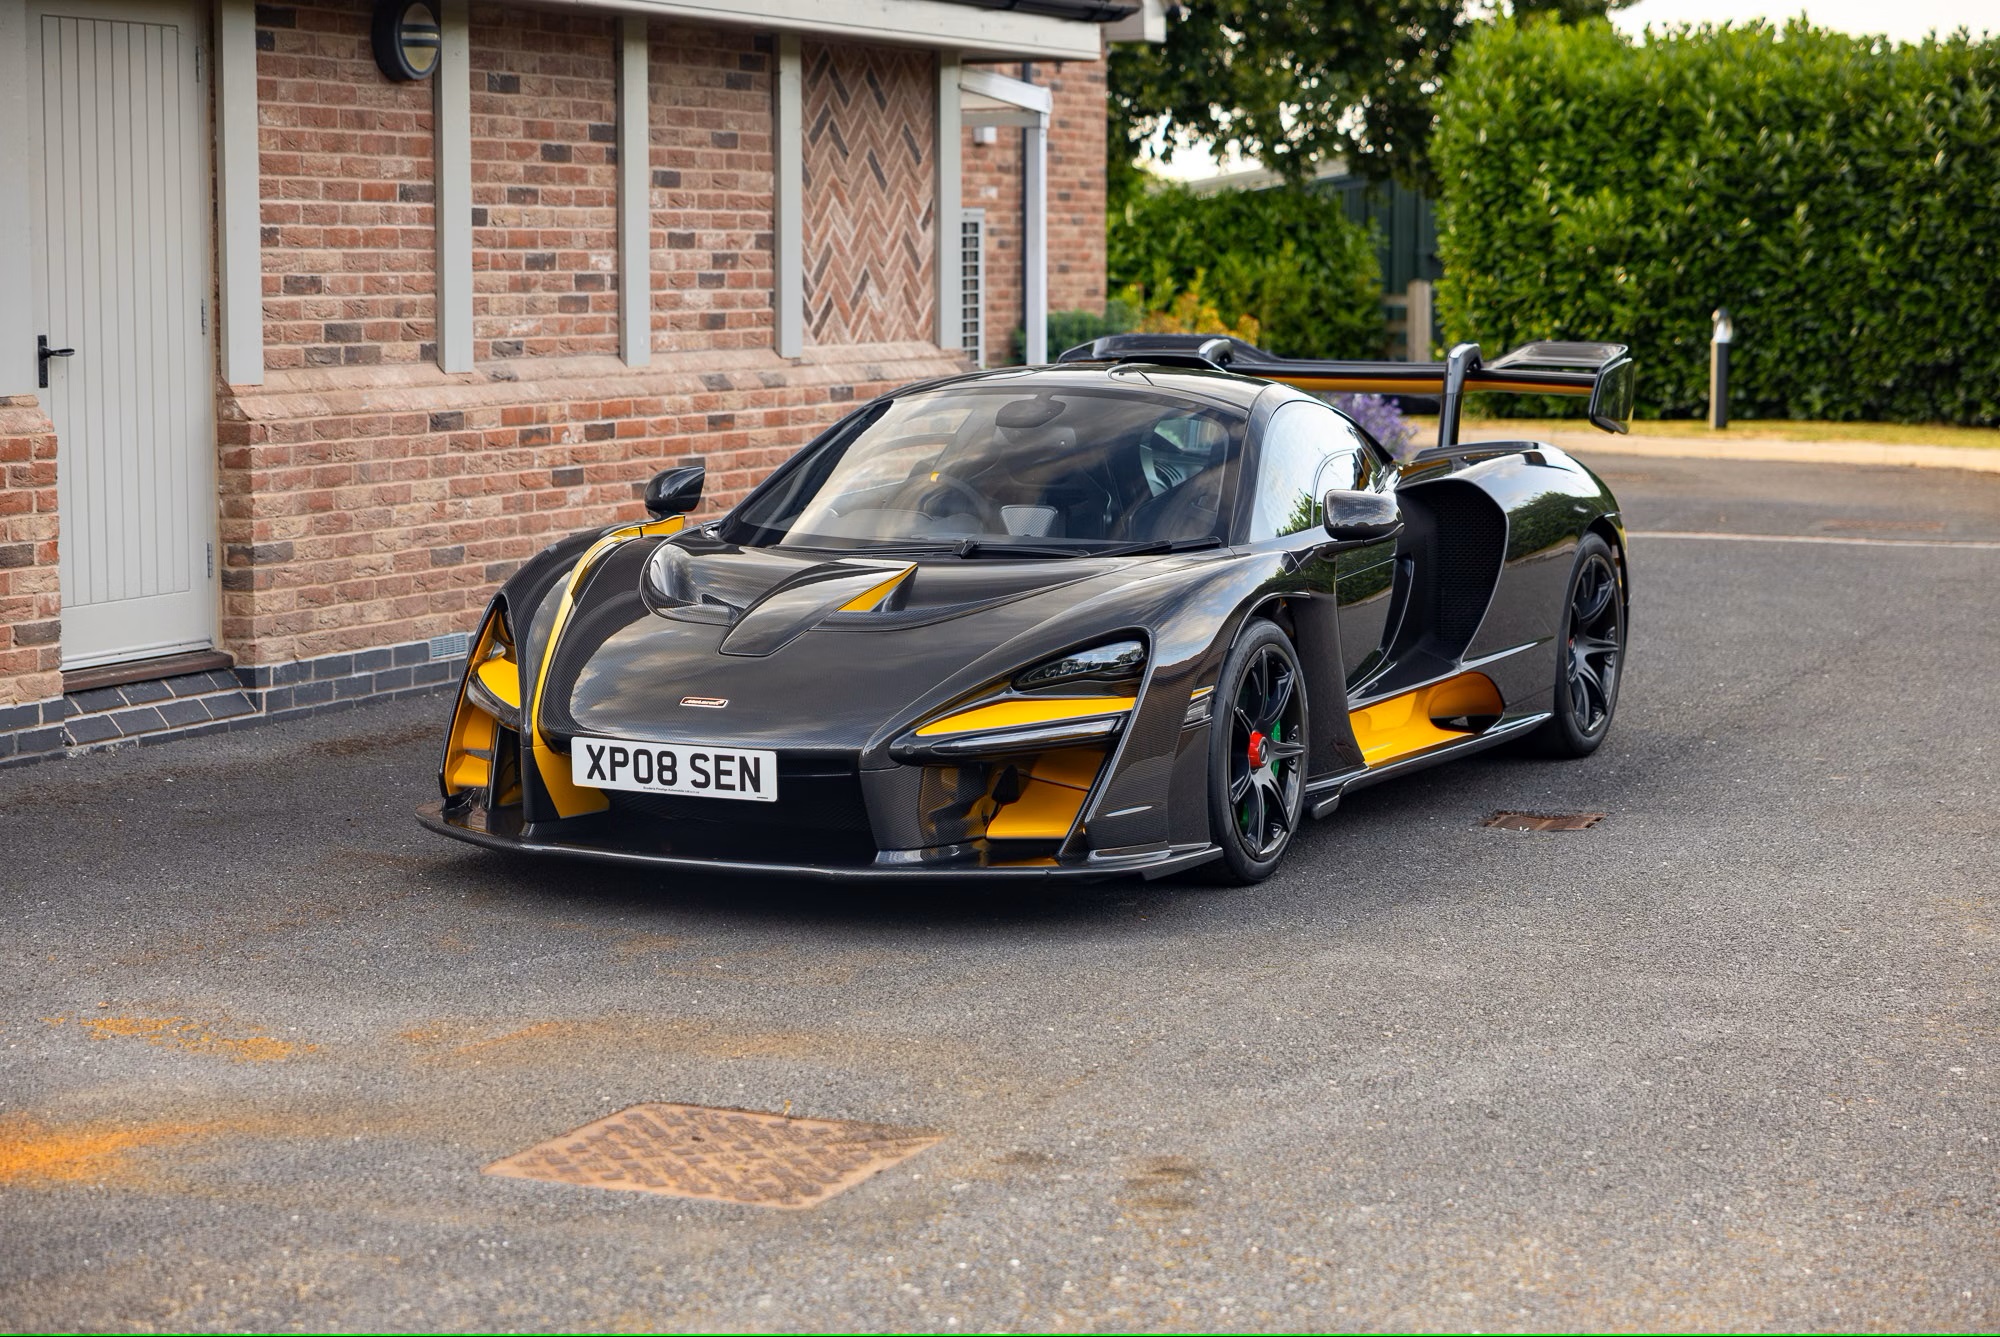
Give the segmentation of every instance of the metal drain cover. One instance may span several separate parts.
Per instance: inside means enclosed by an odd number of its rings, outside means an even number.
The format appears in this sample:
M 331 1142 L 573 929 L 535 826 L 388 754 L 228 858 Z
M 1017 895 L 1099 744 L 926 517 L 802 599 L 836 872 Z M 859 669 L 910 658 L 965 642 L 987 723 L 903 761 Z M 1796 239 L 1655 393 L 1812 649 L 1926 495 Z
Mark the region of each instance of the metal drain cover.
M 922 1131 L 856 1122 L 819 1120 L 756 1112 L 650 1102 L 634 1106 L 486 1166 L 486 1174 L 789 1209 L 809 1208 L 936 1144 L 942 1137 Z
M 1576 830 L 1592 827 L 1607 815 L 1601 812 L 1557 814 L 1539 814 L 1520 812 L 1496 812 L 1483 821 L 1484 826 L 1510 830 L 1529 831 Z

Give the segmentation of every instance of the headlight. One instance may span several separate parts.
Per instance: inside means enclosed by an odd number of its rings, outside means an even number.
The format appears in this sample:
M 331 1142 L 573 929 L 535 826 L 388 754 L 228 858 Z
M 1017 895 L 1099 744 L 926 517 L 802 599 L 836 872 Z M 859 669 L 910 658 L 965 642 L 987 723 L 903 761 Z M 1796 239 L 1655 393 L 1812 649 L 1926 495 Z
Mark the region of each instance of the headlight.
M 1136 679 L 1142 671 L 1146 657 L 1145 645 L 1136 640 L 1124 640 L 1058 655 L 1023 671 L 1014 678 L 1014 687 L 1023 691 L 1071 683 L 1128 681 Z
M 692 563 L 688 552 L 677 544 L 667 541 L 659 545 L 648 560 L 644 576 L 645 590 L 656 611 L 690 605 L 702 601 L 694 583 Z

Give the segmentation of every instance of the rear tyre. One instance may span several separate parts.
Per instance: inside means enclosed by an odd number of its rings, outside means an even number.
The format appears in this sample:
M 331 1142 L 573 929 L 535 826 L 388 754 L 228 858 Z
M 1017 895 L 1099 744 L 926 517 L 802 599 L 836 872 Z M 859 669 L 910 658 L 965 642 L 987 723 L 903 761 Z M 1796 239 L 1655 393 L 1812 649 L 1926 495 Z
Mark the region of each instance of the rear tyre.
M 1308 713 L 1304 676 L 1291 641 L 1273 624 L 1263 620 L 1253 621 L 1228 655 L 1215 692 L 1209 743 L 1211 831 L 1224 856 L 1214 871 L 1220 881 L 1243 886 L 1261 881 L 1277 868 L 1302 818 Z
M 1578 549 L 1567 590 L 1555 684 L 1553 717 L 1533 734 L 1532 743 L 1543 756 L 1580 759 L 1593 753 L 1607 736 L 1617 702 L 1626 644 L 1626 601 L 1621 572 L 1609 543 L 1595 533 L 1586 535 Z

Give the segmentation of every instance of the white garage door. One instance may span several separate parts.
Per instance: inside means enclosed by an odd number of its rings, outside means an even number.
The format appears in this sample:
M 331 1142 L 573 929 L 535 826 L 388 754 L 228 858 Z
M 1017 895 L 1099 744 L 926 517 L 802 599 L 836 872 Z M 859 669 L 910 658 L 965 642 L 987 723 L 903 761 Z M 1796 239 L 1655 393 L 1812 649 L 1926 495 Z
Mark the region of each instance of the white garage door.
M 72 668 L 208 647 L 215 631 L 213 413 L 206 317 L 208 192 L 200 14 L 170 6 L 44 2 L 29 10 L 30 105 L 40 169 L 36 184 L 37 326 L 52 350 L 73 349 L 72 355 L 45 359 L 47 386 L 39 392 L 57 432 L 64 667 Z

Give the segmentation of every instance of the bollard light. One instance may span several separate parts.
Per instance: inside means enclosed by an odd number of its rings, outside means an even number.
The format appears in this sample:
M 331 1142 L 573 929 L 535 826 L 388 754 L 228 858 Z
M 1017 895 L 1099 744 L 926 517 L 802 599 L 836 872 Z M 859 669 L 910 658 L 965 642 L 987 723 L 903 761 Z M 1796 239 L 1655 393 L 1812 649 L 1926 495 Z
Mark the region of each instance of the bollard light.
M 1710 398 L 1709 424 L 1712 429 L 1721 430 L 1728 426 L 1728 410 L 1727 399 L 1730 345 L 1733 339 L 1733 322 L 1726 308 L 1717 308 L 1712 315 Z

